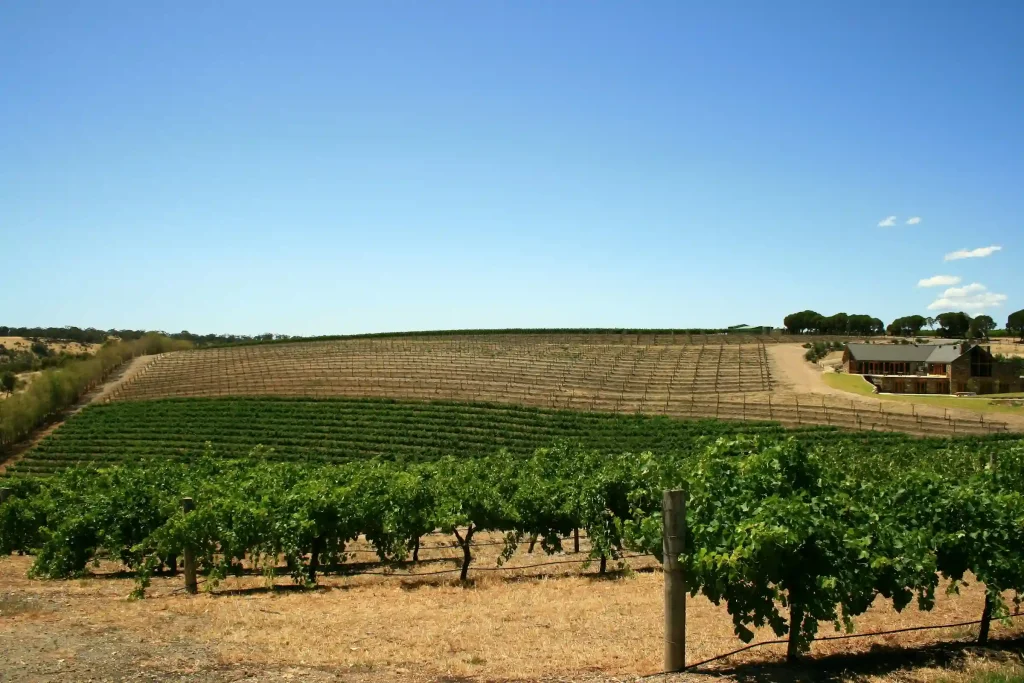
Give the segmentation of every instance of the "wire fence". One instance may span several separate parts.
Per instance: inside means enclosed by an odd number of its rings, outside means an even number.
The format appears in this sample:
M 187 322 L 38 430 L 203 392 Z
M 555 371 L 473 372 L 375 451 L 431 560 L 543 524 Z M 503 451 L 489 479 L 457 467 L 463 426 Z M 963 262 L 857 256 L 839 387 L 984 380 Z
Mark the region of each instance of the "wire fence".
M 911 632 L 972 626 L 982 624 L 984 620 L 979 619 L 970 621 L 938 625 L 919 626 L 855 634 L 848 634 L 836 636 L 825 636 L 814 638 L 811 642 L 820 642 L 873 637 Z M 731 657 L 756 648 L 772 645 L 784 645 L 789 643 L 788 639 L 778 639 L 755 643 L 703 660 L 688 665 L 684 668 L 677 671 L 666 671 L 656 672 L 638 677 L 638 680 L 643 680 L 689 672 L 702 666 Z M 1004 618 L 1010 619 L 1024 618 L 1024 613 L 1015 613 Z
M 359 397 L 499 403 L 591 412 L 638 413 L 673 417 L 779 422 L 788 426 L 833 426 L 848 430 L 895 431 L 923 436 L 982 435 L 1009 431 L 1007 422 L 966 411 L 835 396 L 778 394 L 763 338 L 743 343 L 704 340 L 699 343 L 630 345 L 581 342 L 545 343 L 540 336 L 524 339 L 360 340 L 257 347 L 233 347 L 188 351 L 159 356 L 111 393 L 107 400 L 139 400 L 170 397 L 221 397 L 261 395 L 313 398 Z

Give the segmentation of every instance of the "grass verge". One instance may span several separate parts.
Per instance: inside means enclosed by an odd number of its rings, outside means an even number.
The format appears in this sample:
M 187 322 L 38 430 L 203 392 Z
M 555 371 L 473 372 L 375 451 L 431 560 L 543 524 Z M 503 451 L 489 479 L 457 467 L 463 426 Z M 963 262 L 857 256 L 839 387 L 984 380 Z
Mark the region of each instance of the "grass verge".
M 842 373 L 824 373 L 822 376 L 825 383 L 830 387 L 851 393 L 883 400 L 959 410 L 967 410 L 982 413 L 994 413 L 1018 415 L 1024 415 L 1024 407 L 1008 405 L 993 404 L 991 398 L 1000 398 L 1024 396 L 1024 394 L 1004 394 L 962 398 L 951 396 L 900 395 L 883 393 L 873 393 L 873 386 L 861 376 Z

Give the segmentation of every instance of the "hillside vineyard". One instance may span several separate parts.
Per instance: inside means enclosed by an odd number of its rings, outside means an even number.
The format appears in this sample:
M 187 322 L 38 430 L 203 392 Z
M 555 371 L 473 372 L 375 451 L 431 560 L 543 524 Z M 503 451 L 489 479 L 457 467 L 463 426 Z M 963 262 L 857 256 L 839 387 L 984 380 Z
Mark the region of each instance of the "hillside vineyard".
M 971 439 L 918 439 L 894 432 L 843 432 L 819 427 L 787 429 L 777 424 L 718 420 L 677 420 L 658 416 L 555 410 L 499 404 L 477 404 L 369 399 L 246 398 L 200 398 L 108 403 L 88 407 L 7 470 L 7 476 L 47 476 L 78 464 L 105 466 L 128 462 L 157 463 L 165 459 L 194 460 L 209 444 L 220 457 L 244 459 L 256 445 L 272 449 L 269 459 L 310 463 L 338 463 L 380 458 L 405 463 L 434 461 L 449 454 L 463 459 L 485 457 L 504 449 L 515 456 L 525 456 L 564 440 L 606 453 L 687 453 L 705 441 L 744 434 L 780 441 L 792 436 L 802 442 L 825 445 L 833 452 L 866 449 L 910 458 L 912 453 L 941 451 L 948 462 L 967 453 L 980 459 L 1018 441 L 1014 434 Z
M 545 343 L 527 338 L 520 340 L 362 340 L 208 349 L 161 356 L 153 360 L 136 382 L 125 387 L 114 398 L 133 400 L 176 396 L 267 395 L 318 397 L 343 396 L 391 396 L 553 404 L 564 407 L 592 407 L 596 409 L 637 408 L 644 402 L 664 402 L 674 395 L 769 391 L 771 383 L 765 350 L 762 344 L 676 344 L 668 345 Z
M 502 335 L 490 337 L 360 339 L 215 348 L 162 354 L 149 360 L 143 368 L 109 395 L 111 401 L 240 396 L 389 398 L 511 404 L 569 410 L 664 415 L 672 417 L 772 421 L 788 425 L 824 425 L 863 430 L 894 430 L 921 435 L 986 434 L 1005 430 L 1003 423 L 917 415 L 911 406 L 870 407 L 840 399 L 811 399 L 773 393 L 776 388 L 763 341 L 752 337 L 728 338 L 655 335 Z

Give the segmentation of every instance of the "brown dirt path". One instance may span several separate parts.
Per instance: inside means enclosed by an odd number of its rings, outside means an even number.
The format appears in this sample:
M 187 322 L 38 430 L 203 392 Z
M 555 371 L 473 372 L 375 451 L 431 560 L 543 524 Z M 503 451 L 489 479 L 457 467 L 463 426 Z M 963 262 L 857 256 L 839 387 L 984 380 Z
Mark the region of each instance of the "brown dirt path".
M 800 344 L 778 344 L 766 348 L 773 380 L 778 390 L 801 394 L 834 395 L 846 398 L 858 396 L 829 386 L 821 379 L 822 369 L 804 359 L 805 350 Z M 877 400 L 871 402 L 877 404 Z

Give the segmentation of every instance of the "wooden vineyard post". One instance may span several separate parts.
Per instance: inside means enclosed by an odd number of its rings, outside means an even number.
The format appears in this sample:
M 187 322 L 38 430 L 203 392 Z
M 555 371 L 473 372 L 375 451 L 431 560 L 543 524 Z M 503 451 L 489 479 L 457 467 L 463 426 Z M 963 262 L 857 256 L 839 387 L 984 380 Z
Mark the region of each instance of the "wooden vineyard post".
M 580 552 L 579 547 L 579 529 L 577 526 L 574 530 L 573 541 L 574 539 L 574 553 L 578 554 Z
M 187 593 L 193 594 L 197 592 L 197 578 L 196 571 L 195 550 L 190 543 L 186 542 L 183 552 L 183 565 L 185 580 L 185 589 Z M 185 497 L 181 500 L 183 513 L 187 515 L 194 510 L 194 500 L 189 497 Z
M 684 551 L 685 543 L 686 523 L 685 518 L 686 490 L 665 490 L 663 496 L 663 556 L 665 616 L 664 649 L 664 672 L 682 671 L 685 667 L 686 599 L 686 590 L 684 573 L 678 557 Z

